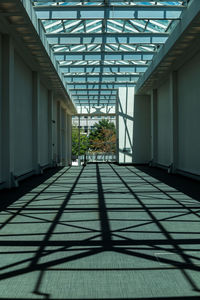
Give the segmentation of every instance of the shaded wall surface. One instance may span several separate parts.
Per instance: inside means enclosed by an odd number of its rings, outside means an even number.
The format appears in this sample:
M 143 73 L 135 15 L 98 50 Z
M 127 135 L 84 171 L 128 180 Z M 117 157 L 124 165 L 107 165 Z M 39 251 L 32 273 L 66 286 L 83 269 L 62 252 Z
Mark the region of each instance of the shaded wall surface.
M 200 85 L 199 81 L 200 75 L 200 53 L 199 53 L 194 57 L 181 68 L 178 72 L 178 158 L 177 167 L 186 171 L 199 174 L 200 176 L 200 138 L 199 134 L 200 124 Z
M 200 175 L 200 138 L 199 136 L 200 120 L 199 114 L 200 110 L 200 86 L 199 82 L 200 74 L 200 54 L 199 52 L 177 70 L 172 72 L 164 83 L 158 87 L 151 100 L 155 102 L 152 106 L 151 117 L 155 118 L 153 123 L 155 135 L 152 138 L 152 142 L 155 148 L 152 156 L 155 163 L 168 167 L 173 164 L 173 171 L 176 172 L 182 171 L 187 173 L 191 173 L 195 175 Z
M 40 95 L 41 99 L 39 109 L 39 125 L 40 129 L 39 132 L 39 136 L 40 156 L 40 161 L 41 165 L 45 165 L 48 164 L 48 137 L 49 139 L 48 132 L 48 121 L 51 121 L 49 120 L 48 119 L 48 91 L 46 87 L 42 84 L 40 84 Z
M 26 64 L 25 65 L 19 55 L 15 54 L 14 59 L 14 116 L 13 114 L 14 122 L 14 173 L 17 175 L 32 171 L 32 167 L 33 162 L 32 158 L 33 154 L 33 134 L 32 121 L 33 123 L 32 114 L 32 73 Z
M 67 117 L 68 113 L 61 100 L 57 98 L 52 87 L 47 84 L 39 69 L 37 72 L 26 59 L 25 55 L 19 51 L 18 46 L 12 38 L 7 34 L 0 34 L 0 188 L 10 187 L 16 184 L 14 180 L 18 180 L 22 177 L 40 173 L 43 168 L 63 163 L 65 165 L 71 163 L 71 151 L 68 149 L 71 144 L 71 129 L 70 118 Z M 58 106 L 62 113 L 58 115 L 57 110 Z
M 157 146 L 158 146 L 157 153 L 157 162 L 160 164 L 164 165 L 168 165 L 170 164 L 170 160 L 171 128 L 171 116 L 169 96 L 170 90 L 170 83 L 168 79 L 158 90 L 158 94 L 157 113 L 158 113 L 157 120 L 158 124 L 157 125 L 157 135 L 158 139 Z

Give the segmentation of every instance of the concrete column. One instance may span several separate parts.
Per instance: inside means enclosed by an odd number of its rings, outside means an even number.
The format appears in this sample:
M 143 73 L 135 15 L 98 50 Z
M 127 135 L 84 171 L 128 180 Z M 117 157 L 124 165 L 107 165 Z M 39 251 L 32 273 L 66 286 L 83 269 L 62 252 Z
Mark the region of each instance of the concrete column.
M 66 166 L 67 164 L 67 116 L 66 111 L 62 106 L 61 109 L 61 145 L 62 149 L 61 154 L 61 158 L 62 166 Z
M 60 164 L 61 164 L 62 154 L 62 145 L 61 128 L 61 106 L 59 100 L 57 103 L 57 163 Z
M 151 159 L 151 104 L 151 99 L 150 95 L 135 95 L 134 100 L 134 118 L 133 139 L 133 163 L 140 164 L 144 163 L 148 163 Z
M 66 109 L 65 112 L 66 113 L 65 116 L 65 122 L 66 126 L 65 124 L 66 132 L 65 136 L 66 136 L 65 142 L 65 146 L 66 152 L 65 150 L 66 161 L 66 165 L 67 167 L 69 162 L 68 161 L 68 115 Z
M 48 92 L 48 156 L 49 154 L 48 160 L 50 165 L 53 166 L 53 92 L 54 91 L 50 90 Z
M 2 37 L 0 33 L 0 144 L 1 146 L 3 142 L 2 137 L 2 129 L 3 131 L 2 124 L 2 79 L 3 81 L 2 76 Z M 2 161 L 2 147 L 0 147 L 0 186 L 1 188 L 1 183 L 3 183 L 3 178 Z
M 70 155 L 71 157 L 70 152 L 70 135 L 69 128 L 70 130 L 69 126 L 70 128 L 69 120 L 70 116 L 68 114 L 66 110 L 65 111 L 65 142 L 64 140 L 65 144 L 65 163 L 67 167 L 70 163 L 71 165 Z
M 3 35 L 2 38 L 2 82 L 3 80 L 2 89 L 2 112 L 3 110 L 2 119 L 2 138 L 3 142 L 2 147 L 2 167 L 3 179 L 5 183 L 5 187 L 11 188 L 9 187 L 15 186 L 14 173 L 14 125 L 15 127 L 14 120 L 14 48 L 13 43 L 11 37 L 7 35 Z
M 71 165 L 72 163 L 71 159 L 72 153 L 71 155 L 72 151 L 72 116 L 68 114 L 67 117 L 67 153 L 68 165 Z
M 79 133 L 78 138 L 78 166 L 81 166 L 80 155 L 80 114 L 78 117 L 78 135 Z
M 33 131 L 33 169 L 34 169 L 36 174 L 39 174 L 40 172 L 40 158 L 39 139 L 39 129 L 40 131 L 39 124 L 39 114 L 40 104 L 39 106 L 40 100 L 40 77 L 38 72 L 33 72 L 33 92 L 32 96 L 33 102 L 33 127 L 32 125 Z
M 157 89 L 153 89 L 151 95 L 151 161 L 153 166 L 157 161 L 157 128 L 158 124 L 157 119 Z
M 53 103 L 52 120 L 52 143 L 53 155 L 52 153 L 53 159 L 53 166 L 56 166 L 57 162 L 57 103 L 55 99 L 53 99 Z
M 170 74 L 170 100 L 171 120 L 171 137 L 170 150 L 171 166 L 169 172 L 175 172 L 177 166 L 178 152 L 178 104 L 177 85 L 177 73 L 178 72 L 174 71 Z
M 115 108 L 116 116 L 116 160 L 119 164 L 119 107 L 118 102 L 119 104 L 119 91 L 118 89 L 118 93 L 117 95 Z

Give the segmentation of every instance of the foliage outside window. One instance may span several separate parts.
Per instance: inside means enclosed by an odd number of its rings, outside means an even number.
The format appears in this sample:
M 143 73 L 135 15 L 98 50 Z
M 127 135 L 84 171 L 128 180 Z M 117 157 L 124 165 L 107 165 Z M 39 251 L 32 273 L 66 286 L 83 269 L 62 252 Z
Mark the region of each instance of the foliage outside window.
M 78 154 L 83 155 L 88 151 L 89 147 L 88 137 L 87 136 L 81 128 L 80 131 L 80 153 L 79 150 L 79 128 L 75 127 L 72 130 L 72 155 L 75 156 L 80 155 Z
M 114 123 L 110 123 L 108 120 L 102 119 L 104 120 L 99 121 L 99 123 L 95 123 L 94 127 L 89 136 L 89 143 L 90 151 L 93 152 L 113 153 L 115 153 L 116 147 L 116 129 Z
M 79 128 L 75 127 L 73 128 L 72 133 L 72 155 L 76 156 L 80 154 L 80 155 L 84 155 L 88 152 L 93 153 L 115 153 L 116 149 L 116 129 L 114 123 L 112 123 L 105 119 L 102 120 L 98 122 L 100 123 L 95 123 L 89 135 L 87 136 L 81 128 L 80 131 L 80 153 L 79 150 Z

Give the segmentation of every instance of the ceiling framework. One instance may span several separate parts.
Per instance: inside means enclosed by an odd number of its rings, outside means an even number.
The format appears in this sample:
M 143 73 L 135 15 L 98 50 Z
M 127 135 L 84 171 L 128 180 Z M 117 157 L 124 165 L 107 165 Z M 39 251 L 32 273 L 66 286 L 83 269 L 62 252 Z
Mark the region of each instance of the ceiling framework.
M 66 87 L 74 103 L 79 106 L 114 106 L 115 104 L 117 91 L 120 86 L 135 86 L 140 78 L 146 72 L 154 57 L 162 47 L 168 38 L 170 33 L 179 21 L 181 17 L 181 13 L 187 8 L 188 0 L 182 1 L 144 1 L 132 0 L 126 1 L 114 0 L 88 0 L 54 1 L 38 0 L 33 2 L 36 14 L 42 23 L 49 43 L 66 81 Z

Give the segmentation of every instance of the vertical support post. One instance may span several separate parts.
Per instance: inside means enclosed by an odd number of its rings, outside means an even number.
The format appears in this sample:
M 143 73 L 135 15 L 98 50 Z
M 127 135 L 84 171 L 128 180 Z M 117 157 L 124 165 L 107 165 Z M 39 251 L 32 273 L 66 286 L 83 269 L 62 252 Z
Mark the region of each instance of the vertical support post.
M 58 156 L 57 160 L 58 164 L 61 164 L 61 155 L 62 151 L 61 140 L 61 106 L 59 100 L 57 103 L 57 158 Z
M 54 91 L 50 90 L 48 92 L 48 156 L 49 154 L 48 160 L 50 165 L 53 166 L 53 92 Z
M 52 147 L 53 155 L 52 153 L 53 161 L 53 166 L 56 166 L 57 162 L 57 104 L 56 100 L 53 99 L 52 108 L 53 109 L 52 114 Z
M 3 143 L 2 136 L 2 129 L 3 131 L 2 124 L 2 117 L 3 113 L 2 106 L 2 86 L 3 82 L 2 71 L 2 37 L 0 33 L 0 145 L 4 144 Z M 0 147 L 0 185 L 3 181 L 3 172 L 2 165 L 3 161 L 2 152 L 2 147 Z
M 69 156 L 68 141 L 68 117 L 67 110 L 65 110 L 65 147 L 66 151 L 65 152 L 66 162 L 66 166 L 70 165 L 69 164 Z
M 80 114 L 78 117 L 78 130 L 79 128 L 78 134 L 79 132 L 78 138 L 79 136 L 78 141 L 78 164 L 80 167 Z
M 2 155 L 2 167 L 4 176 L 5 186 L 9 188 L 16 185 L 14 177 L 14 143 L 15 139 L 14 132 L 14 87 L 14 48 L 11 36 L 6 35 L 2 35 L 2 77 L 3 81 L 2 88 L 2 112 L 3 110 L 2 119 L 2 126 L 3 130 L 2 135 L 3 144 Z
M 151 162 L 153 166 L 157 161 L 157 89 L 153 89 L 152 91 L 151 98 Z
M 61 130 L 62 146 L 62 164 L 63 166 L 67 166 L 68 165 L 67 152 L 67 114 L 66 109 L 63 109 L 62 107 L 61 112 Z
M 71 165 L 72 163 L 71 159 L 72 153 L 72 116 L 68 114 L 67 117 L 67 143 L 68 141 L 67 147 L 68 151 L 67 149 L 68 161 L 68 165 Z
M 116 101 L 115 109 L 116 115 L 116 133 L 117 131 L 116 138 L 116 160 L 119 164 L 119 89 L 117 94 Z
M 177 166 L 178 152 L 178 104 L 177 85 L 177 73 L 178 72 L 174 71 L 170 74 L 170 95 L 171 115 L 171 145 L 170 149 L 171 163 L 171 167 L 169 171 L 173 173 L 175 172 Z
M 32 105 L 33 119 L 32 117 L 33 123 L 32 127 L 33 133 L 33 167 L 35 171 L 36 175 L 40 173 L 40 157 L 39 138 L 39 126 L 40 126 L 39 122 L 40 122 L 39 118 L 39 114 L 40 104 L 39 106 L 40 100 L 40 77 L 38 72 L 33 72 L 33 84 L 32 101 Z

